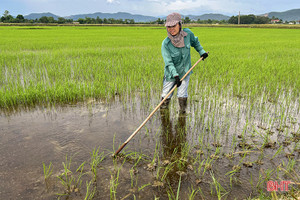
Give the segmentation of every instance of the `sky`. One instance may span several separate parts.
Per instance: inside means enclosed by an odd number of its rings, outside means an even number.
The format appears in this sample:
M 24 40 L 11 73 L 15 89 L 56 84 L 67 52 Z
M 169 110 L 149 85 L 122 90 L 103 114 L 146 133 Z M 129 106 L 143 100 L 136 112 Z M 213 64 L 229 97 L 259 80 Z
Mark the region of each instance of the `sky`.
M 138 14 L 157 17 L 165 16 L 173 12 L 178 12 L 183 15 L 199 15 L 211 13 L 229 15 L 229 16 L 236 15 L 240 12 L 245 15 L 252 14 L 258 15 L 259 14 L 263 14 L 274 11 L 279 12 L 300 8 L 300 0 L 0 0 L 0 16 L 2 16 L 5 10 L 8 10 L 11 15 L 16 16 L 19 14 L 26 15 L 33 13 L 38 13 L 49 12 L 62 17 L 78 14 L 85 14 L 98 12 L 107 13 L 128 12 L 132 14 Z

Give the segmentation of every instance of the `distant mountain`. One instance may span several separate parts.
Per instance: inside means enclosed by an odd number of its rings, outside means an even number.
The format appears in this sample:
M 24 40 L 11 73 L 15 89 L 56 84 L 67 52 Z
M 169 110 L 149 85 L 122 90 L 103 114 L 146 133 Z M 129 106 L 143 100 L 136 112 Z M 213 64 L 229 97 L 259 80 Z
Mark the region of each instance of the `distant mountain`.
M 92 18 L 96 18 L 98 17 L 102 19 L 106 18 L 107 19 L 111 18 L 116 19 L 124 19 L 122 20 L 129 19 L 134 19 L 135 22 L 147 22 L 156 21 L 157 19 L 156 17 L 140 15 L 135 15 L 128 13 L 124 12 L 112 13 L 106 13 L 96 12 L 98 13 L 89 14 L 85 14 L 73 15 L 65 17 L 66 19 L 70 19 L 77 20 L 80 18 L 84 18 L 83 19 L 86 17 Z
M 102 19 L 106 18 L 107 19 L 111 18 L 116 19 L 134 19 L 135 22 L 148 22 L 155 21 L 159 18 L 157 17 L 140 15 L 132 14 L 124 12 L 112 13 L 107 13 L 95 12 L 97 13 L 89 14 L 82 14 L 67 16 L 66 16 L 62 18 L 68 19 L 72 19 L 75 21 L 79 19 L 79 18 L 83 18 L 83 19 L 87 17 L 92 18 L 96 18 L 98 17 Z M 294 10 L 290 10 L 283 12 L 272 12 L 265 14 L 264 15 L 264 16 L 268 16 L 269 18 L 276 17 L 283 20 L 284 21 L 295 21 L 300 20 L 300 9 L 292 9 Z M 212 14 L 194 15 L 183 15 L 183 17 L 188 17 L 192 20 L 193 20 L 197 21 L 198 19 L 203 20 L 209 20 L 207 19 L 216 20 L 227 20 L 231 17 L 224 15 L 220 14 L 216 14 L 210 13 Z M 27 15 L 24 16 L 25 19 L 38 19 L 44 16 L 51 17 L 53 17 L 56 21 L 59 17 L 61 17 L 54 14 L 48 12 L 46 13 L 34 13 Z M 164 17 L 159 17 L 162 19 L 166 19 L 165 15 Z
M 267 15 L 270 19 L 271 18 L 274 16 L 276 18 L 282 19 L 284 21 L 295 21 L 300 20 L 300 9 L 291 9 L 293 10 L 289 10 L 284 12 L 273 12 L 267 13 Z
M 203 20 L 209 20 L 207 19 L 216 20 L 227 20 L 231 17 L 224 15 L 220 14 L 216 14 L 210 13 L 212 14 L 204 14 L 199 16 L 191 15 L 187 15 L 187 17 L 188 17 L 192 20 L 193 20 L 197 21 L 198 19 Z
M 48 12 L 49 13 L 32 13 L 28 15 L 25 15 L 24 18 L 26 19 L 30 19 L 28 20 L 32 19 L 35 20 L 33 19 L 38 19 L 44 16 L 48 17 L 52 17 L 56 20 L 61 16 L 58 16 Z

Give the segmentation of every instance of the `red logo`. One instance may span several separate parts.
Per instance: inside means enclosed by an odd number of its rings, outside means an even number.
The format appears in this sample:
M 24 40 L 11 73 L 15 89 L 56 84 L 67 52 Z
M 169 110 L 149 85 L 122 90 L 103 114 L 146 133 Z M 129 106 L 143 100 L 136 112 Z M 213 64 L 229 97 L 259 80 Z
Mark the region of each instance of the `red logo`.
M 271 192 L 272 191 L 278 191 L 279 188 L 281 192 L 282 191 L 288 191 L 288 185 L 292 182 L 290 181 L 281 181 L 279 185 L 277 181 L 268 181 L 267 184 L 267 191 Z

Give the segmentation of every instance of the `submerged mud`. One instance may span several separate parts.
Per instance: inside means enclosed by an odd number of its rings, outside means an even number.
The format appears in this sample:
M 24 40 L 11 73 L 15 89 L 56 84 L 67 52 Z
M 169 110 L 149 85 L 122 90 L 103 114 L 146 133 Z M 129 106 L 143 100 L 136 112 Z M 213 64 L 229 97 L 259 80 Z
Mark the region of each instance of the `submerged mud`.
M 220 195 L 229 199 L 242 199 L 258 195 L 260 190 L 267 193 L 266 177 L 269 172 L 271 180 L 289 180 L 294 181 L 291 176 L 300 172 L 299 165 L 299 113 L 290 111 L 289 115 L 293 120 L 286 120 L 286 124 L 281 124 L 274 119 L 269 125 L 264 122 L 274 118 L 266 118 L 260 117 L 263 113 L 250 113 L 246 108 L 220 103 L 218 108 L 212 106 L 215 102 L 200 102 L 190 101 L 186 115 L 178 113 L 177 102 L 173 100 L 169 110 L 158 111 L 115 160 L 111 156 L 114 152 L 145 119 L 157 102 L 150 102 L 148 107 L 137 98 L 123 104 L 118 102 L 108 103 L 93 101 L 84 104 L 80 104 L 47 108 L 39 108 L 11 113 L 0 113 L 0 199 L 55 199 L 62 194 L 64 199 L 82 199 L 86 198 L 87 181 L 93 180 L 94 176 L 91 172 L 91 158 L 93 150 L 98 149 L 103 153 L 104 158 L 97 168 L 97 175 L 91 185 L 95 190 L 94 199 L 148 199 L 176 197 L 179 188 L 181 199 L 188 199 L 195 191 L 195 199 L 218 199 Z M 72 159 L 69 175 L 78 180 L 78 167 L 85 162 L 83 169 L 82 184 L 76 188 L 72 182 L 72 188 L 67 189 L 57 177 L 63 175 L 65 171 L 62 163 L 68 163 L 68 159 Z M 43 162 L 48 166 L 51 161 L 53 165 L 53 172 L 49 178 L 45 180 L 43 169 Z M 295 163 L 288 173 L 276 174 L 279 165 L 287 171 L 287 163 Z

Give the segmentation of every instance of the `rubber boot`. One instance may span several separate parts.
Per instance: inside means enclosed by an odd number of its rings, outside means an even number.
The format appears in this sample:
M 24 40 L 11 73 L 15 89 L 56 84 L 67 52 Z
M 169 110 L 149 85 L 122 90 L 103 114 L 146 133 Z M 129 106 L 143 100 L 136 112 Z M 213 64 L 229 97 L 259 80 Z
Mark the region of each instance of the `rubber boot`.
M 171 99 L 166 99 L 162 104 L 160 108 L 163 109 L 168 109 L 169 108 L 169 104 Z M 163 100 L 163 99 L 164 98 L 160 99 Z
M 179 97 L 178 100 L 180 108 L 180 113 L 186 113 L 187 102 L 187 98 Z

